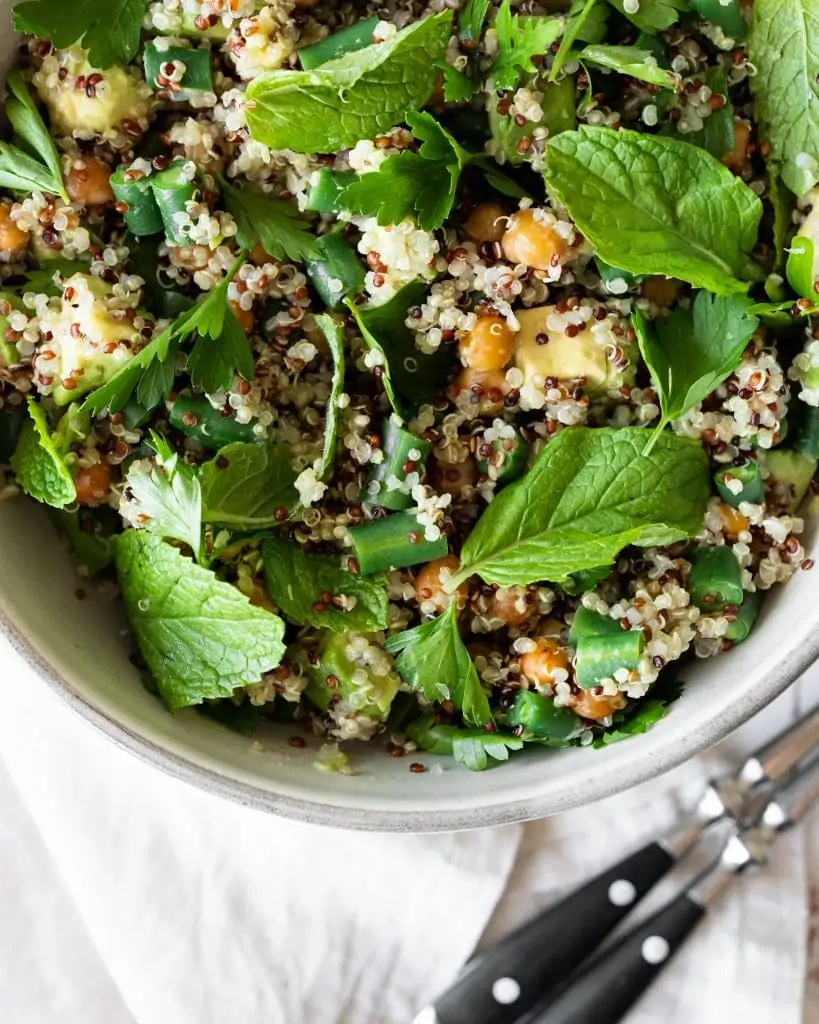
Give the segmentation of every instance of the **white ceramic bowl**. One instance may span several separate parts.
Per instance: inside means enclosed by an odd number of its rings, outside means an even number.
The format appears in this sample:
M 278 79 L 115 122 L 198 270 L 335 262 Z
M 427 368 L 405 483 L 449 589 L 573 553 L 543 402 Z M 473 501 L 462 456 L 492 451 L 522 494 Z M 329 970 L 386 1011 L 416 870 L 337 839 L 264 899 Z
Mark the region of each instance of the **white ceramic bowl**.
M 92 585 L 84 602 L 74 596 L 79 583 L 43 511 L 23 498 L 0 504 L 0 629 L 62 699 L 111 739 L 166 772 L 246 804 L 307 821 L 369 830 L 428 831 L 488 826 L 542 816 L 596 800 L 664 772 L 720 739 L 778 695 L 819 655 L 819 570 L 801 573 L 772 595 L 750 640 L 729 654 L 685 669 L 686 690 L 667 718 L 646 734 L 601 750 L 529 751 L 488 772 L 472 774 L 448 759 L 419 754 L 419 760 L 442 769 L 410 775 L 407 760 L 389 758 L 380 744 L 355 746 L 356 776 L 325 775 L 313 768 L 314 750 L 290 748 L 286 727 L 264 734 L 265 752 L 254 749 L 249 741 L 189 711 L 172 716 L 142 686 L 123 639 L 124 619 L 118 607 L 95 598 Z M 13 60 L 15 41 L 10 32 L 0 33 L 0 59 Z M 819 562 L 819 546 L 815 533 L 805 543 Z M 0 24 L 6 25 L 9 0 L 0 0 Z

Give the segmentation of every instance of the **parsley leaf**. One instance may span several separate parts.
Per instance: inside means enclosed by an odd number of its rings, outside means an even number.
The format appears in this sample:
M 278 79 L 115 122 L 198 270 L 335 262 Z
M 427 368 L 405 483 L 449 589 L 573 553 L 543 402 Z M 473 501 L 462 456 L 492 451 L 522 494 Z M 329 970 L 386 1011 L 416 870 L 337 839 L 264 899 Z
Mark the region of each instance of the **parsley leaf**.
M 433 717 L 425 716 L 408 724 L 405 731 L 408 737 L 421 749 L 429 753 L 453 756 L 456 761 L 474 772 L 488 768 L 489 758 L 498 761 L 508 761 L 509 751 L 518 751 L 524 747 L 523 739 L 497 732 L 488 733 L 477 729 L 465 729 L 437 723 Z
M 462 42 L 476 44 L 482 35 L 484 25 L 490 5 L 490 0 L 468 0 L 459 13 L 458 22 L 458 35 Z
M 198 562 L 202 562 L 201 528 L 202 524 L 201 486 L 194 467 L 181 460 L 164 439 L 152 432 L 150 443 L 157 455 L 156 460 L 149 466 L 139 462 L 134 463 L 127 475 L 123 505 L 139 515 L 140 527 L 162 538 L 178 540 L 191 548 Z
M 480 82 L 475 78 L 461 72 L 451 65 L 445 62 L 440 62 L 435 65 L 444 73 L 444 98 L 446 102 L 458 103 L 470 100 L 480 89 Z
M 144 0 L 105 0 L 104 4 L 96 0 L 75 0 L 69 4 L 61 0 L 27 0 L 16 5 L 13 10 L 14 27 L 21 32 L 47 38 L 58 48 L 66 48 L 79 41 L 88 52 L 89 62 L 95 67 L 103 70 L 115 64 L 127 64 L 137 52 L 146 6 Z
M 124 603 L 141 652 L 155 680 L 161 696 L 171 710 L 198 704 L 205 700 L 232 696 L 237 689 L 258 682 L 263 674 L 278 666 L 284 654 L 284 622 L 277 616 L 254 606 L 236 587 L 218 580 L 214 573 L 200 567 L 155 535 L 141 530 L 128 530 L 117 540 L 115 560 Z
M 76 490 L 73 479 L 50 434 L 45 412 L 32 396 L 27 396 L 29 417 L 21 431 L 11 462 L 18 484 L 24 492 L 38 501 L 59 509 L 71 504 L 76 500 Z
M 662 692 L 659 684 L 652 696 L 640 701 L 633 709 L 629 709 L 616 715 L 613 726 L 596 739 L 593 745 L 598 748 L 626 739 L 632 736 L 644 734 L 668 714 L 671 705 L 682 695 L 682 683 L 676 679 L 671 685 L 662 686 Z
M 665 88 L 678 91 L 682 81 L 681 76 L 675 72 L 660 67 L 651 51 L 632 46 L 589 45 L 576 56 L 578 60 Z
M 610 565 L 627 545 L 660 546 L 697 535 L 711 489 L 707 458 L 699 443 L 667 432 L 658 435 L 653 453 L 645 454 L 649 439 L 644 428 L 573 428 L 562 430 L 541 452 L 531 469 L 518 481 L 503 489 L 486 509 L 463 546 L 460 571 L 445 580 L 444 589 L 450 592 L 475 573 L 487 582 L 505 585 L 526 584 L 543 580 L 560 583 L 576 572 Z
M 294 484 L 297 474 L 292 465 L 292 454 L 288 445 L 272 442 L 265 444 L 235 442 L 220 449 L 215 458 L 200 466 L 200 479 L 202 491 L 203 519 L 207 522 L 241 530 L 251 530 L 276 525 L 276 511 L 281 508 L 292 509 L 299 499 Z
M 670 28 L 679 20 L 679 12 L 690 9 L 687 0 L 640 0 L 638 10 L 633 12 L 626 9 L 624 0 L 608 0 L 609 3 L 642 31 L 652 35 Z
M 234 366 L 247 379 L 252 378 L 254 365 L 252 351 L 227 301 L 228 285 L 246 258 L 242 252 L 218 287 L 200 299 L 150 342 L 104 385 L 91 393 L 84 402 L 83 409 L 97 414 L 107 407 L 113 413 L 123 408 L 136 389 L 138 402 L 148 411 L 166 398 L 171 391 L 174 377 L 174 359 L 181 343 L 196 331 L 198 336 L 191 357 L 197 381 L 206 381 L 217 386 L 208 389 L 214 391 L 232 384 Z M 234 364 L 228 369 L 228 361 Z
M 26 145 L 30 154 L 40 159 L 50 172 L 53 183 L 49 191 L 60 196 L 68 204 L 69 198 L 65 190 L 61 160 L 53 140 L 19 71 L 15 69 L 8 72 L 6 79 L 7 87 L 13 95 L 6 100 L 5 111 L 15 132 Z
M 226 208 L 236 222 L 238 230 L 237 239 L 241 247 L 250 250 L 258 243 L 272 257 L 300 262 L 319 257 L 318 241 L 311 231 L 309 223 L 300 216 L 297 209 L 290 201 L 276 198 L 250 188 L 235 188 L 223 176 L 219 175 L 219 181 Z
M 655 320 L 651 326 L 640 310 L 635 309 L 632 320 L 642 356 L 649 369 L 660 397 L 662 416 L 654 435 L 644 453 L 648 453 L 662 430 L 672 420 L 679 418 L 703 400 L 737 368 L 746 345 L 759 325 L 758 318 L 749 314 L 753 301 L 740 295 L 721 297 L 702 291 L 697 294 L 692 309 L 676 308 L 667 318 Z
M 247 90 L 247 120 L 252 137 L 274 150 L 289 149 L 303 153 L 329 153 L 354 146 L 360 139 L 370 139 L 403 121 L 408 111 L 419 109 L 425 105 L 434 91 L 438 76 L 436 63 L 443 60 L 451 33 L 452 12 L 445 11 L 415 22 L 388 39 L 324 64 L 311 71 L 273 71 L 261 74 L 251 81 Z
M 422 692 L 428 701 L 435 702 L 450 700 L 461 710 L 465 721 L 472 725 L 484 725 L 491 721 L 489 702 L 472 661 L 458 631 L 458 602 L 454 599 L 442 614 L 428 622 L 390 637 L 384 643 L 385 650 L 398 655 L 395 665 L 397 671 L 408 684 Z
M 806 192 L 819 180 L 819 12 L 815 0 L 760 0 L 754 4 L 752 26 L 748 43 L 749 59 L 758 71 L 749 82 L 755 99 L 755 114 L 760 126 L 760 138 L 770 143 L 772 162 L 781 165 L 781 177 L 786 186 L 798 196 Z
M 326 314 L 320 314 L 315 318 L 326 339 L 333 359 L 333 373 L 330 394 L 326 405 L 323 452 L 321 458 L 315 468 L 319 479 L 328 482 L 332 476 L 334 467 L 339 422 L 339 400 L 344 388 L 345 366 L 345 356 L 343 344 L 343 330 L 341 325 Z
M 600 0 L 572 0 L 572 4 L 567 15 L 566 23 L 559 47 L 553 61 L 549 76 L 550 82 L 555 82 L 558 76 L 570 54 L 575 42 L 580 38 L 588 37 L 589 31 L 584 31 L 588 22 L 590 28 L 601 26 L 605 18 L 606 9 L 599 5 Z M 594 37 L 585 39 L 590 42 L 598 42 L 602 34 L 595 31 L 591 33 Z
M 575 131 L 563 132 L 547 144 L 547 183 L 604 262 L 635 274 L 659 274 L 680 279 L 718 294 L 747 291 L 747 279 L 761 276 L 761 270 L 749 259 L 756 243 L 762 205 L 758 195 L 705 151 L 674 139 L 600 127 L 585 126 Z
M 496 89 L 514 89 L 521 73 L 534 74 L 540 69 L 532 62 L 534 57 L 545 57 L 550 47 L 562 34 L 564 22 L 562 18 L 512 16 L 510 0 L 504 0 L 493 24 L 497 34 L 499 52 L 493 63 L 489 73 Z
M 386 575 L 365 577 L 351 573 L 342 567 L 343 555 L 308 554 L 298 542 L 272 537 L 262 544 L 265 577 L 270 596 L 288 620 L 296 624 L 327 628 L 339 632 L 354 630 L 371 631 L 386 629 L 388 623 L 388 597 Z M 347 611 L 323 599 L 323 594 L 355 599 L 353 606 Z

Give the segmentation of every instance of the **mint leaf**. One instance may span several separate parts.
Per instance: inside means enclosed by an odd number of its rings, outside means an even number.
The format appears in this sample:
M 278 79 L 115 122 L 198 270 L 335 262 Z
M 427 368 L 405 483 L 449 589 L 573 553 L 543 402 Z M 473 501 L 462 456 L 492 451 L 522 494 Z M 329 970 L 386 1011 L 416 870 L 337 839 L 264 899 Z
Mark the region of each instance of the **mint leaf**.
M 128 472 L 122 508 L 127 508 L 131 521 L 137 520 L 140 527 L 162 538 L 178 540 L 191 548 L 198 562 L 202 562 L 201 541 L 202 509 L 200 483 L 195 469 L 180 459 L 163 438 L 151 432 L 150 444 L 157 453 L 156 461 L 149 466 L 137 460 Z
M 262 544 L 265 577 L 270 596 L 288 620 L 298 625 L 310 625 L 340 632 L 355 630 L 372 631 L 385 629 L 388 624 L 388 595 L 385 575 L 365 577 L 351 573 L 342 567 L 343 555 L 308 554 L 298 542 L 273 537 Z M 327 593 L 335 598 L 346 598 L 349 610 L 326 599 Z
M 13 96 L 6 101 L 5 111 L 14 130 L 27 147 L 32 155 L 41 159 L 48 169 L 53 180 L 53 187 L 48 190 L 60 196 L 67 205 L 70 201 L 64 186 L 61 160 L 53 140 L 39 112 L 29 89 L 18 70 L 14 69 L 8 72 L 5 83 Z
M 326 407 L 323 450 L 321 458 L 315 470 L 319 479 L 328 482 L 333 475 L 339 424 L 339 400 L 344 388 L 345 368 L 345 356 L 343 344 L 343 327 L 326 314 L 320 314 L 315 318 L 326 339 L 333 359 L 333 372 L 331 390 Z
M 638 27 L 641 31 L 652 34 L 668 29 L 679 20 L 679 12 L 690 9 L 687 0 L 639 0 L 639 6 L 637 11 L 633 12 L 626 9 L 624 0 L 607 0 L 611 5 Z
M 490 5 L 490 0 L 468 0 L 459 13 L 458 22 L 458 35 L 463 42 L 476 44 L 483 33 L 483 28 Z
M 76 500 L 76 490 L 73 479 L 50 434 L 45 412 L 32 396 L 27 396 L 29 417 L 21 431 L 11 462 L 18 484 L 24 492 L 38 501 L 59 509 L 71 504 Z
M 578 60 L 665 88 L 678 91 L 681 84 L 681 76 L 675 72 L 660 67 L 652 52 L 635 46 L 616 46 L 595 44 L 585 47 L 577 56 Z
M 66 48 L 79 41 L 88 52 L 89 62 L 96 68 L 103 70 L 115 64 L 127 64 L 137 52 L 146 6 L 144 0 L 75 0 L 71 4 L 60 0 L 27 0 L 16 5 L 13 10 L 14 27 L 18 31 L 49 39 L 58 48 Z
M 497 732 L 486 732 L 476 729 L 464 729 L 454 726 L 438 724 L 432 716 L 425 716 L 410 723 L 406 728 L 406 734 L 419 748 L 430 753 L 453 756 L 455 760 L 474 771 L 480 771 L 488 768 L 489 758 L 499 761 L 508 760 L 508 752 L 523 749 L 524 743 L 522 739 Z
M 600 5 L 600 0 L 573 0 L 567 16 L 563 35 L 549 74 L 549 81 L 555 82 L 571 52 L 575 42 L 580 38 L 590 42 L 599 42 L 604 36 L 604 32 L 600 30 L 605 19 L 607 9 Z
M 770 144 L 772 161 L 781 165 L 781 177 L 786 186 L 799 196 L 819 182 L 819 8 L 814 0 L 757 0 L 753 7 L 753 17 L 748 47 L 749 59 L 757 70 L 750 83 L 755 100 L 755 114 L 760 127 L 760 139 Z
M 310 229 L 310 224 L 300 216 L 296 207 L 291 201 L 276 198 L 248 187 L 236 188 L 219 174 L 219 181 L 226 208 L 236 222 L 238 230 L 237 239 L 242 248 L 250 250 L 258 243 L 271 256 L 278 259 L 288 259 L 295 262 L 302 262 L 319 256 L 318 241 Z
M 742 295 L 719 297 L 700 291 L 691 309 L 676 308 L 668 317 L 650 323 L 637 308 L 632 315 L 632 323 L 636 333 L 641 354 L 649 369 L 660 398 L 662 417 L 646 453 L 665 426 L 672 420 L 679 418 L 702 401 L 735 370 L 749 341 L 759 324 L 757 317 L 748 314 L 754 302 Z
M 512 16 L 510 0 L 503 0 L 494 23 L 498 44 L 498 54 L 488 72 L 494 87 L 500 89 L 514 89 L 522 74 L 535 74 L 539 69 L 533 61 L 534 57 L 544 58 L 552 44 L 563 32 L 563 18 Z
M 235 442 L 220 449 L 215 458 L 200 467 L 200 476 L 204 521 L 239 530 L 251 530 L 277 524 L 276 511 L 282 508 L 289 510 L 296 505 L 298 497 L 294 484 L 297 474 L 292 465 L 292 454 L 288 445 L 272 442 L 267 445 L 241 442 Z
M 760 275 L 749 257 L 756 243 L 762 203 L 753 191 L 710 155 L 681 141 L 623 130 L 585 126 L 576 131 L 562 133 L 547 144 L 547 184 L 605 262 L 636 274 L 658 274 L 678 278 L 718 294 L 746 291 L 748 278 Z
M 250 83 L 246 93 L 248 126 L 253 137 L 273 149 L 289 149 L 303 153 L 329 153 L 354 146 L 360 139 L 369 139 L 403 121 L 408 111 L 421 109 L 434 91 L 438 75 L 436 62 L 443 61 L 451 32 L 452 13 L 447 11 L 415 22 L 388 39 L 324 64 L 312 71 L 275 71 L 261 74 Z
M 487 696 L 481 685 L 476 669 L 460 637 L 457 621 L 458 612 L 457 601 L 453 600 L 445 611 L 434 619 L 419 626 L 391 636 L 383 643 L 386 651 L 399 654 L 394 665 L 405 682 L 422 692 L 427 700 L 436 702 L 451 700 L 462 712 L 465 721 L 472 725 L 484 725 L 492 719 Z
M 284 624 L 280 618 L 252 605 L 238 589 L 217 579 L 213 572 L 203 569 L 154 534 L 129 529 L 117 541 L 115 559 L 123 599 L 139 648 L 156 682 L 160 694 L 171 710 L 198 704 L 205 700 L 232 696 L 237 689 L 258 682 L 263 674 L 278 666 L 284 653 Z
M 710 491 L 708 460 L 699 443 L 666 432 L 658 436 L 653 452 L 647 454 L 648 432 L 641 428 L 574 428 L 564 429 L 548 443 L 526 475 L 500 492 L 482 515 L 461 551 L 461 570 L 448 578 L 443 587 L 450 592 L 476 572 L 487 582 L 510 586 L 546 580 L 560 583 L 576 572 L 610 565 L 624 547 L 664 545 L 697 535 Z

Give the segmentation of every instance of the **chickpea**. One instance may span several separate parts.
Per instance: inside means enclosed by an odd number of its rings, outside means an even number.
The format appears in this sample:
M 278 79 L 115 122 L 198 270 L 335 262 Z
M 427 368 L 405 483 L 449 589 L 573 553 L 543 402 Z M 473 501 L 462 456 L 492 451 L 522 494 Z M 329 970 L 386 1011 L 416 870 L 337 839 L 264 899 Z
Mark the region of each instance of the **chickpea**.
M 256 582 L 251 592 L 247 595 L 251 605 L 258 607 L 276 614 L 278 610 L 272 601 L 265 587 Z
M 538 626 L 538 633 L 541 637 L 558 641 L 559 645 L 565 636 L 567 631 L 566 624 L 557 618 L 546 618 L 541 620 Z
M 735 173 L 739 173 L 746 163 L 751 142 L 751 127 L 749 123 L 740 119 L 734 119 L 734 131 L 735 141 L 733 150 L 725 154 L 721 159 L 722 163 Z
M 113 201 L 114 197 L 109 180 L 111 171 L 103 161 L 93 157 L 83 157 L 83 167 L 75 167 L 70 170 L 65 179 L 66 190 L 71 200 L 84 206 L 104 204 Z
M 569 659 L 566 650 L 553 640 L 542 637 L 536 640 L 536 649 L 523 654 L 520 660 L 521 672 L 529 681 L 537 685 L 550 686 L 556 684 L 555 672 L 559 670 L 569 673 Z
M 26 247 L 30 237 L 29 232 L 19 228 L 10 217 L 11 205 L 7 203 L 0 203 L 0 259 L 7 261 L 11 259 Z
M 74 480 L 78 503 L 82 505 L 91 506 L 99 505 L 106 497 L 110 488 L 112 473 L 109 463 L 102 461 L 80 470 Z
M 491 619 L 500 619 L 505 626 L 520 626 L 530 618 L 534 605 L 533 597 L 524 586 L 516 585 L 507 587 L 498 587 L 492 596 L 486 614 Z
M 539 220 L 535 209 L 526 209 L 514 214 L 510 219 L 508 227 L 501 242 L 505 257 L 516 265 L 521 264 L 539 270 L 549 270 L 565 261 L 570 247 L 551 225 Z
M 263 247 L 260 243 L 256 243 L 250 251 L 250 260 L 259 267 L 267 263 L 273 262 L 273 258 Z
M 681 287 L 681 282 L 676 279 L 658 275 L 650 277 L 641 286 L 642 297 L 662 308 L 670 308 L 677 298 Z
M 455 499 L 470 496 L 478 477 L 478 469 L 474 457 L 470 456 L 465 461 L 458 463 L 445 462 L 435 459 L 430 469 L 430 480 L 434 489 L 440 493 L 451 494 Z
M 500 370 L 505 367 L 513 356 L 515 345 L 515 335 L 509 327 L 505 318 L 498 316 L 479 317 L 474 327 L 459 344 L 459 351 L 463 364 L 478 371 Z
M 578 716 L 592 720 L 599 720 L 609 716 L 625 707 L 626 701 L 622 694 L 617 694 L 610 696 L 596 695 L 591 691 L 582 691 L 575 696 L 571 708 Z
M 457 375 L 450 388 L 450 397 L 455 399 L 464 391 L 470 392 L 470 404 L 474 407 L 475 415 L 488 416 L 497 415 L 503 408 L 503 399 L 511 389 L 502 370 L 481 371 L 466 367 Z
M 255 323 L 255 317 L 252 309 L 247 310 L 241 307 L 236 300 L 231 299 L 229 303 L 232 310 L 244 332 L 249 335 L 253 330 Z
M 484 242 L 495 243 L 501 241 L 505 233 L 508 219 L 506 212 L 499 203 L 486 202 L 479 205 L 473 210 L 465 224 L 466 233 L 477 242 Z
M 717 509 L 720 518 L 722 522 L 723 530 L 727 538 L 732 541 L 736 542 L 740 533 L 750 530 L 750 520 L 737 509 L 724 502 L 720 502 Z
M 468 586 L 465 582 L 451 595 L 444 592 L 442 583 L 459 569 L 459 559 L 454 555 L 448 555 L 426 564 L 418 573 L 415 582 L 416 599 L 421 604 L 428 602 L 432 603 L 436 612 L 444 611 L 453 599 L 457 600 L 458 607 L 462 608 L 465 603 L 468 593 Z

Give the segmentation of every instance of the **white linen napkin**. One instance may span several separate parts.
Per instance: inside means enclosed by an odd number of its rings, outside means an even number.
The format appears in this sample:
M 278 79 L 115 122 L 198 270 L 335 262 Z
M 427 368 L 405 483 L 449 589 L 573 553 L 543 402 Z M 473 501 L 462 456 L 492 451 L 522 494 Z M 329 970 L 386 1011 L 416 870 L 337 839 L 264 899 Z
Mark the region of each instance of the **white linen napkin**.
M 497 906 L 486 942 L 669 824 L 692 799 L 711 766 L 751 742 L 747 732 L 770 734 L 794 714 L 798 699 L 795 689 L 720 753 L 604 803 L 539 823 L 468 833 L 415 837 L 345 833 L 289 822 L 232 805 L 162 775 L 111 745 L 58 702 L 8 648 L 0 647 L 0 810 L 0 1019 L 5 1024 L 289 1024 L 409 1024 L 418 1008 L 448 984 L 472 951 Z M 819 825 L 810 834 L 795 832 L 781 841 L 770 870 L 744 882 L 702 929 L 632 1016 L 628 1024 L 724 1024 L 729 1015 L 746 1024 L 802 1024 L 808 941 L 807 844 L 819 852 Z

